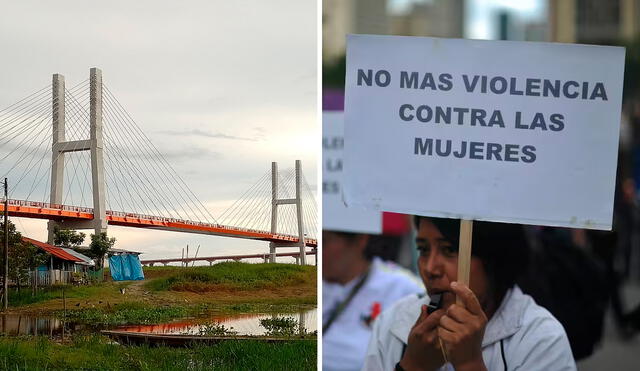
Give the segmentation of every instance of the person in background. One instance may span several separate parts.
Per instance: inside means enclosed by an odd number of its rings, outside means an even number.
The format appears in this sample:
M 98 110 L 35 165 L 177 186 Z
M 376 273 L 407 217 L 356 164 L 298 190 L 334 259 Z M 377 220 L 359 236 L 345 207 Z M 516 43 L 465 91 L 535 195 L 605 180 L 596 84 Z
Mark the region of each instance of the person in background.
M 424 293 L 424 288 L 418 279 L 408 271 L 390 262 L 384 262 L 379 258 L 371 256 L 368 246 L 370 241 L 370 235 L 330 231 L 323 231 L 323 252 L 322 284 L 323 306 L 322 310 L 323 326 L 322 336 L 323 346 L 323 369 L 328 371 L 339 370 L 361 370 L 373 322 L 382 310 L 390 307 L 395 301 L 409 294 Z
M 429 294 L 434 297 L 440 296 L 441 308 L 429 314 L 426 307 L 430 304 L 430 296 L 411 295 L 397 302 L 380 316 L 374 326 L 363 370 L 512 370 L 575 370 L 576 366 L 566 334 L 561 324 L 545 309 L 537 305 L 531 297 L 522 293 L 515 280 L 527 264 L 526 239 L 521 225 L 483 222 L 474 222 L 469 286 L 457 282 L 459 220 L 417 217 L 418 232 L 416 242 L 420 255 L 418 264 L 420 274 Z M 462 300 L 456 304 L 456 295 Z

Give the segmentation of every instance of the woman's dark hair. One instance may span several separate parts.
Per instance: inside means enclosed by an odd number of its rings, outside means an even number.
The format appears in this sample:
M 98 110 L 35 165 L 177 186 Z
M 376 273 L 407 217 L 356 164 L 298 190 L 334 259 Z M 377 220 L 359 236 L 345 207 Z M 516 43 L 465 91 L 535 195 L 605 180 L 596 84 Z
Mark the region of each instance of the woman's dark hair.
M 478 221 L 473 221 L 472 256 L 479 258 L 482 262 L 489 281 L 491 291 L 498 306 L 506 292 L 510 288 L 516 283 L 520 274 L 526 270 L 529 258 L 529 247 L 523 226 L 518 224 L 501 223 Z M 431 221 L 439 230 L 441 234 L 455 246 L 459 246 L 459 235 L 460 219 L 437 218 L 416 216 L 415 221 L 417 229 L 422 218 Z

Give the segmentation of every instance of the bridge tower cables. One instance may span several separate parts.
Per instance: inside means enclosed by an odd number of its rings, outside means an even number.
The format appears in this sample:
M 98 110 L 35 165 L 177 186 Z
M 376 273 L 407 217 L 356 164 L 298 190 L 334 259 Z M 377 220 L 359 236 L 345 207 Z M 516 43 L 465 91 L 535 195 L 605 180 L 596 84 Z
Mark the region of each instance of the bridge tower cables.
M 65 136 L 65 85 L 64 76 L 57 74 L 53 75 L 52 91 L 53 133 L 50 204 L 57 205 L 63 204 L 64 154 L 69 152 L 90 151 L 94 220 L 84 222 L 75 222 L 67 227 L 82 229 L 87 228 L 93 228 L 96 235 L 107 231 L 107 223 L 105 201 L 105 190 L 103 149 L 104 145 L 103 138 L 102 71 L 97 68 L 90 68 L 90 139 L 66 141 Z M 48 221 L 48 242 L 53 244 L 54 228 L 66 222 Z

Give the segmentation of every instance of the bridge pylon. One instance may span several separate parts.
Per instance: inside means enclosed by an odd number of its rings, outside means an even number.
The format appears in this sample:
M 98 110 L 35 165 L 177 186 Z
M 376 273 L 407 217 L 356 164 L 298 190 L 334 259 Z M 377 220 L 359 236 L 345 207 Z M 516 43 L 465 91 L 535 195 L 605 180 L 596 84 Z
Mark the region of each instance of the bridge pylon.
M 302 206 L 302 197 L 301 193 L 302 177 L 301 160 L 295 160 L 295 198 L 285 199 L 278 198 L 278 167 L 276 162 L 272 162 L 272 194 L 271 233 L 277 234 L 278 208 L 279 205 L 293 204 L 296 205 L 296 217 L 299 241 L 295 244 L 279 244 L 274 242 L 270 242 L 270 263 L 276 263 L 276 249 L 279 247 L 286 247 L 299 246 L 300 250 L 300 258 L 295 260 L 301 265 L 306 265 L 306 248 L 304 230 L 304 226 Z
M 51 184 L 50 203 L 55 206 L 63 203 L 64 159 L 65 153 L 81 151 L 90 151 L 93 201 L 93 220 L 87 221 L 48 221 L 48 242 L 52 244 L 54 237 L 54 228 L 58 226 L 76 229 L 93 229 L 96 235 L 107 230 L 107 222 L 105 202 L 105 190 L 103 150 L 104 146 L 103 137 L 102 71 L 97 68 L 90 68 L 90 128 L 89 139 L 70 141 L 66 141 L 65 134 L 65 83 L 64 76 L 59 74 L 53 74 L 52 91 L 52 100 L 53 126 Z

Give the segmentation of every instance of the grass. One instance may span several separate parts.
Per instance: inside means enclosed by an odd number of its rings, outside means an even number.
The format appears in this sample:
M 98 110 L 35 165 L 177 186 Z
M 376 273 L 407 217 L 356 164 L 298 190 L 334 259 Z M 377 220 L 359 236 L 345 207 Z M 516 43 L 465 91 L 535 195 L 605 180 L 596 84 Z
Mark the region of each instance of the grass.
M 256 290 L 298 285 L 315 285 L 315 278 L 316 272 L 315 267 L 286 264 L 254 264 L 235 262 L 225 262 L 211 266 L 191 267 L 172 272 L 167 276 L 156 279 L 147 283 L 146 288 L 156 291 L 166 291 L 211 292 L 223 290 Z
M 232 304 L 213 304 L 203 303 L 188 305 L 177 305 L 151 306 L 137 302 L 126 302 L 108 307 L 102 307 L 79 309 L 68 309 L 66 313 L 66 321 L 85 324 L 95 327 L 103 327 L 123 325 L 136 325 L 162 323 L 185 317 L 206 318 L 213 314 L 262 313 L 269 313 L 276 314 L 297 312 L 315 307 L 316 303 L 291 304 L 279 301 L 271 303 L 263 302 Z M 64 316 L 64 311 L 57 310 L 52 313 L 61 320 Z
M 62 299 L 63 296 L 62 291 L 64 287 L 64 296 L 68 299 L 87 299 L 97 297 L 115 296 L 119 294 L 119 289 L 129 284 L 130 283 L 102 283 L 93 285 L 81 286 L 73 286 L 69 285 L 61 286 L 42 287 L 38 289 L 34 296 L 30 287 L 23 288 L 19 291 L 14 289 L 9 291 L 9 302 L 11 307 L 17 307 L 36 303 L 51 300 Z
M 151 307 L 142 303 L 131 302 L 129 303 L 123 303 L 107 308 L 103 307 L 82 309 L 78 310 L 67 310 L 66 317 L 67 321 L 82 323 L 97 326 L 107 326 L 137 324 L 152 324 L 166 322 L 176 318 L 187 317 L 195 308 L 190 308 L 182 306 L 159 306 Z M 64 314 L 62 311 L 57 311 L 55 316 L 62 318 Z
M 179 348 L 136 346 L 125 347 L 110 343 L 106 338 L 98 335 L 75 335 L 69 344 L 60 344 L 41 337 L 9 338 L 0 338 L 0 368 L 13 370 L 72 369 L 113 370 L 211 370 L 315 370 L 317 366 L 316 341 L 293 341 L 282 343 L 265 343 L 254 341 L 227 341 L 211 346 L 198 346 L 191 348 Z

